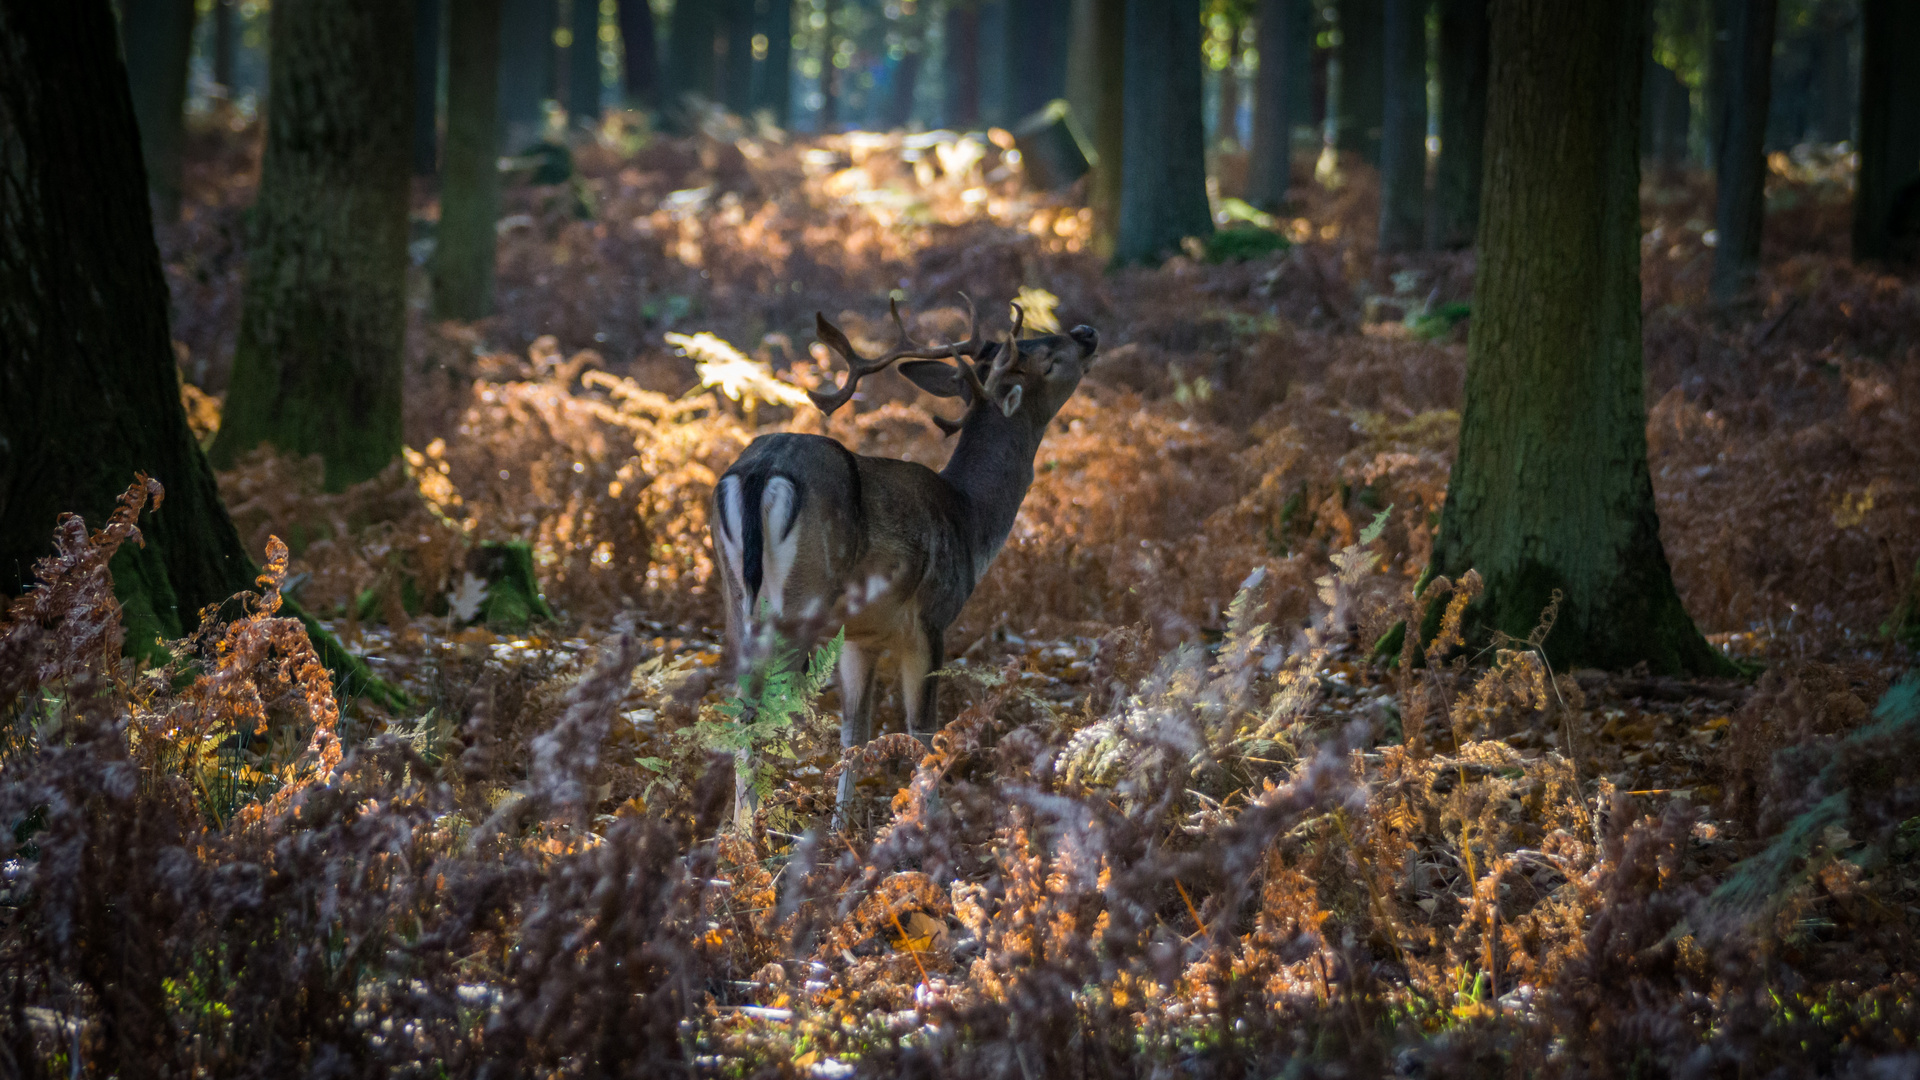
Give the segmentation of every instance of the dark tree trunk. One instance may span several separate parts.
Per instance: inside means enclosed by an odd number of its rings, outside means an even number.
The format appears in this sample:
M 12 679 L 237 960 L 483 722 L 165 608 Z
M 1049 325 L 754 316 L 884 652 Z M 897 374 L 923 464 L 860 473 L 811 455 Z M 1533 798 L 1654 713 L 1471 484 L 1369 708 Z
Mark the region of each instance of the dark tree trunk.
M 414 22 L 412 154 L 412 170 L 415 176 L 432 176 L 436 170 L 438 150 L 438 115 L 440 40 L 442 21 L 442 0 L 414 0 Z
M 1768 153 L 1787 150 L 1806 139 L 1810 127 L 1809 112 L 1811 89 L 1813 39 L 1804 26 L 1788 25 L 1782 36 L 1772 68 L 1771 85 L 1765 144 Z
M 722 101 L 730 112 L 744 116 L 750 112 L 754 65 L 752 54 L 752 39 L 755 32 L 754 0 L 724 0 L 723 22 L 724 58 L 721 82 Z
M 1383 125 L 1385 64 L 1383 0 L 1342 0 L 1339 6 L 1340 51 L 1339 120 L 1335 146 L 1342 152 L 1358 153 L 1369 164 L 1379 165 L 1381 130 Z
M 1126 0 L 1124 59 L 1124 133 L 1121 210 L 1114 260 L 1120 263 L 1153 263 L 1179 251 L 1184 237 L 1211 235 L 1213 227 L 1206 189 L 1199 13 L 1196 0 Z
M 716 99 L 716 37 L 719 27 L 718 6 L 723 0 L 676 0 L 669 31 L 664 109 L 670 130 L 685 133 L 689 130 L 688 103 L 690 96 L 710 101 Z
M 333 491 L 376 475 L 400 454 L 401 387 L 409 206 L 408 146 L 411 94 L 411 10 L 384 0 L 280 0 L 271 22 L 270 115 L 232 384 L 211 458 L 223 468 L 263 442 L 294 455 L 320 454 L 325 464 L 325 484 Z
M 790 96 L 792 43 L 792 0 L 761 0 L 765 7 L 761 20 L 768 42 L 766 58 L 754 66 L 751 109 L 768 112 L 776 126 L 786 128 L 791 122 Z
M 1675 72 L 1649 58 L 1645 66 L 1646 75 L 1644 91 L 1648 96 L 1642 110 L 1644 129 L 1642 143 L 1646 156 L 1664 171 L 1677 170 L 1687 156 L 1691 113 L 1688 89 Z
M 1486 584 L 1467 621 L 1476 647 L 1497 631 L 1525 638 L 1558 591 L 1563 599 L 1544 651 L 1557 671 L 1585 665 L 1621 669 L 1646 661 L 1655 672 L 1722 672 L 1729 665 L 1700 635 L 1678 599 L 1661 542 L 1647 460 L 1641 338 L 1638 118 L 1643 24 L 1636 7 L 1611 0 L 1563 0 L 1554 4 L 1501 0 L 1492 6 L 1486 173 L 1463 420 L 1432 570 L 1455 579 L 1477 569 Z
M 1071 10 L 1066 0 L 1018 0 L 1005 5 L 1005 45 L 1003 53 L 1006 73 L 1006 122 L 1012 124 L 1041 110 L 1065 93 L 1067 41 Z
M 1260 59 L 1254 82 L 1253 125 L 1247 186 L 1247 201 L 1263 210 L 1278 211 L 1287 199 L 1291 173 L 1292 125 L 1306 118 L 1295 114 L 1292 89 L 1303 73 L 1298 70 L 1308 56 L 1300 39 L 1310 34 L 1310 0 L 1261 0 L 1256 13 L 1256 50 Z
M 570 19 L 572 38 L 568 54 L 568 100 L 569 126 L 578 129 L 591 129 L 599 124 L 602 102 L 602 74 L 599 34 L 600 20 L 598 0 L 572 0 Z
M 125 613 L 130 650 L 150 652 L 157 637 L 176 638 L 195 627 L 197 611 L 252 586 L 253 568 L 219 499 L 213 475 L 185 420 L 168 325 L 169 296 L 155 243 L 128 75 L 114 51 L 113 20 L 105 0 L 0 0 L 0 285 L 0 472 L 0 593 L 16 595 L 31 581 L 34 560 L 50 553 L 57 516 L 74 511 L 98 528 L 138 471 L 146 472 L 166 486 L 165 503 L 139 521 L 146 544 L 122 546 L 111 567 Z
M 554 56 L 552 36 L 556 21 L 555 0 L 503 0 L 499 68 L 498 120 L 500 127 L 500 148 L 511 153 L 525 149 L 543 137 L 545 126 L 543 103 L 550 94 Z
M 1094 249 L 1101 258 L 1111 258 L 1115 252 L 1122 199 L 1126 121 L 1125 108 L 1126 0 L 1093 0 L 1092 24 L 1089 30 L 1099 60 L 1096 71 L 1096 112 L 1091 124 L 1097 160 L 1089 201 L 1095 218 Z
M 496 166 L 497 94 L 502 0 L 459 0 L 453 6 L 448 31 L 448 128 L 442 184 L 441 212 L 431 270 L 434 314 L 439 318 L 474 320 L 492 314 L 500 175 Z
M 215 0 L 212 10 L 213 24 L 212 67 L 213 79 L 231 98 L 235 87 L 235 59 L 237 48 L 235 0 Z
M 659 57 L 655 23 L 650 4 L 645 0 L 619 0 L 618 17 L 624 50 L 623 71 L 623 87 L 627 104 L 639 108 L 656 108 L 659 103 Z
M 1819 30 L 1813 53 L 1815 110 L 1813 121 L 1816 140 L 1829 143 L 1852 139 L 1857 106 L 1858 76 L 1854 70 L 1852 46 L 1854 19 L 1841 5 L 1827 4 L 1816 19 Z
M 1381 196 L 1379 248 L 1384 254 L 1416 250 L 1424 244 L 1426 157 L 1426 58 L 1425 5 L 1417 0 L 1385 0 L 1383 28 L 1384 77 L 1381 146 Z
M 1750 290 L 1758 268 L 1764 206 L 1763 186 L 1766 173 L 1764 143 L 1770 94 L 1776 0 L 1747 0 L 1729 10 L 1727 28 L 1730 37 L 1723 51 L 1726 62 L 1717 163 L 1717 199 L 1715 220 L 1718 238 L 1710 284 L 1711 298 L 1724 304 Z
M 949 5 L 945 14 L 946 66 L 945 124 L 963 130 L 977 125 L 980 119 L 979 40 L 979 20 L 976 8 L 955 3 Z
M 1488 52 L 1488 0 L 1440 0 L 1439 23 L 1440 147 L 1435 173 L 1434 216 L 1431 231 L 1432 247 L 1457 250 L 1473 244 L 1479 221 L 1487 104 Z
M 924 55 L 921 48 L 913 47 L 898 61 L 892 73 L 886 110 L 882 126 L 889 130 L 903 127 L 911 121 L 917 84 Z
M 977 0 L 978 14 L 977 64 L 980 123 L 988 125 L 1006 125 L 1016 118 L 1011 112 L 1011 93 L 1008 84 L 1008 42 L 1009 0 Z
M 1862 0 L 1863 43 L 1859 101 L 1858 146 L 1859 158 L 1854 209 L 1852 249 L 1855 260 L 1911 260 L 1918 253 L 1906 249 L 1917 238 L 1901 235 L 1906 228 L 1920 227 L 1920 221 L 1895 221 L 1897 211 L 1917 197 L 1913 185 L 1920 168 L 1920 32 L 1920 4 L 1908 0 Z
M 122 28 L 126 72 L 131 84 L 146 171 L 159 218 L 168 222 L 178 217 L 181 201 L 184 112 L 195 11 L 193 0 L 124 0 Z

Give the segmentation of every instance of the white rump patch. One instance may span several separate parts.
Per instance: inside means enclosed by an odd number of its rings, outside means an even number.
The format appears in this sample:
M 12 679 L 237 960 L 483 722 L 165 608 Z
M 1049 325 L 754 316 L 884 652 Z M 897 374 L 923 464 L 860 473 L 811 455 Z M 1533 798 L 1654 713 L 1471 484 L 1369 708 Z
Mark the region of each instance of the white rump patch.
M 730 591 L 741 608 L 735 614 L 743 633 L 751 624 L 752 598 L 747 595 L 743 546 L 744 528 L 746 524 L 742 481 L 736 476 L 729 475 L 722 478 L 716 490 L 716 502 L 719 511 L 718 534 L 723 569 L 732 587 Z
M 768 480 L 761 501 L 761 517 L 763 532 L 763 579 L 761 592 L 770 613 L 775 616 L 783 614 L 785 585 L 796 559 L 799 539 L 795 516 L 799 495 L 792 482 L 784 477 L 777 476 Z

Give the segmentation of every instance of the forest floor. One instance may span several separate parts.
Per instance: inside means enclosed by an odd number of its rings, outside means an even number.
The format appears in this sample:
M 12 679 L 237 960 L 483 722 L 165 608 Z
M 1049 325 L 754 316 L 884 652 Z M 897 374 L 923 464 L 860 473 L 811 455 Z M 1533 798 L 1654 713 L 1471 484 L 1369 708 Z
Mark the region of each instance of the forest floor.
M 420 973 L 423 1003 L 356 1007 L 419 1022 L 421 1046 L 496 1055 L 514 1031 L 529 1068 L 562 1070 L 603 1051 L 690 1057 L 704 1069 L 775 1075 L 1161 1075 L 1155 1069 L 1313 1074 L 1717 1074 L 1752 1064 L 1821 1072 L 1913 1050 L 1920 974 L 1920 810 L 1904 778 L 1876 774 L 1920 747 L 1920 703 L 1887 690 L 1912 666 L 1920 541 L 1920 283 L 1847 261 L 1848 168 L 1819 154 L 1775 157 L 1759 292 L 1735 309 L 1707 304 L 1712 188 L 1698 175 L 1650 177 L 1643 190 L 1648 441 L 1663 538 L 1686 607 L 1716 645 L 1764 675 L 1726 681 L 1549 669 L 1523 641 L 1467 664 L 1373 656 L 1373 642 L 1407 613 L 1434 537 L 1459 422 L 1473 264 L 1470 253 L 1377 254 L 1377 187 L 1364 166 L 1319 179 L 1301 163 L 1282 250 L 1216 264 L 1198 249 L 1159 268 L 1104 273 L 1079 202 L 1029 189 L 1011 156 L 986 139 L 862 134 L 788 141 L 732 131 L 644 143 L 613 127 L 575 152 L 573 179 L 509 185 L 500 225 L 499 315 L 472 325 L 430 322 L 418 271 L 407 351 L 407 467 L 340 494 L 320 490 L 318 466 L 260 454 L 219 480 L 250 550 L 290 544 L 286 587 L 414 702 L 398 715 L 348 702 L 342 734 L 402 733 L 456 796 L 389 781 L 392 808 L 452 797 L 466 829 L 516 838 L 509 913 L 467 916 L 444 978 Z M 1016 532 L 948 637 L 952 669 L 934 750 L 894 738 L 842 763 L 830 688 L 782 728 L 751 835 L 715 825 L 709 762 L 729 737 L 705 504 L 718 473 L 761 431 L 823 431 L 859 452 L 940 463 L 939 402 L 883 375 L 833 419 L 783 405 L 773 376 L 806 387 L 839 378 L 811 337 L 817 309 L 862 341 L 883 342 L 890 295 L 928 337 L 962 333 L 964 292 L 996 328 L 1014 298 L 1037 320 L 1099 328 L 1099 359 L 1047 438 Z M 239 317 L 245 215 L 258 177 L 255 133 L 202 132 L 194 143 L 185 220 L 160 230 L 189 405 L 202 432 L 216 425 Z M 527 541 L 555 621 L 487 628 L 478 552 L 485 541 Z M 627 844 L 633 928 L 583 891 Z M 867 804 L 846 834 L 824 832 L 836 768 L 859 768 Z M 415 873 L 457 878 L 480 857 L 423 838 Z M 428 257 L 437 204 L 423 186 L 415 208 L 415 264 Z M 653 988 L 645 1006 L 594 999 L 593 987 Z M 590 924 L 620 973 L 566 934 Z M 567 760 L 573 795 L 557 796 L 547 760 Z M 1241 162 L 1222 155 L 1220 189 L 1230 199 Z M 640 890 L 632 865 L 672 885 Z

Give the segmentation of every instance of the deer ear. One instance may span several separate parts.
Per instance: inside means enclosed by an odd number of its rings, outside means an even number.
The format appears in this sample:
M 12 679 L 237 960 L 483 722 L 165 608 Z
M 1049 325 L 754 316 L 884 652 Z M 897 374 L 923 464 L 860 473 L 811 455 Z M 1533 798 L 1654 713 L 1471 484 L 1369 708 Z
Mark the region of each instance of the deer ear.
M 910 381 L 922 390 L 937 397 L 955 398 L 964 396 L 964 384 L 957 369 L 951 365 L 935 360 L 915 360 L 899 364 L 897 370 Z
M 1020 384 L 1016 384 L 1005 393 L 1001 399 L 1000 406 L 1003 415 L 1010 418 L 1019 408 L 1023 400 L 1023 388 Z

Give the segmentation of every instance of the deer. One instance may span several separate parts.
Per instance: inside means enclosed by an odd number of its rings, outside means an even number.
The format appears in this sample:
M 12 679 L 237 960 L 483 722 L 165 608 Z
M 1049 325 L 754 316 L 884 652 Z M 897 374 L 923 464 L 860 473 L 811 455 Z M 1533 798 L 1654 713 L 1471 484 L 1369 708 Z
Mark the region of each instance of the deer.
M 1034 461 L 1046 430 L 1089 370 L 1100 338 L 1085 324 L 1066 332 L 1022 339 L 1025 314 L 1016 303 L 1014 325 L 1003 340 L 983 341 L 974 304 L 965 295 L 969 312 L 968 339 L 943 345 L 924 345 L 908 335 L 896 301 L 889 305 L 898 341 L 877 356 L 863 357 L 839 328 L 816 312 L 816 337 L 844 360 L 849 372 L 837 389 L 808 391 L 813 404 L 829 416 L 852 399 L 861 380 L 898 363 L 898 373 L 934 397 L 959 400 L 965 410 L 960 419 L 934 418 L 945 435 L 959 437 L 940 472 L 915 462 L 855 454 L 833 438 L 805 433 L 771 433 L 755 439 L 716 483 L 711 504 L 712 536 L 725 602 L 725 644 L 736 674 L 744 672 L 755 635 L 770 629 L 803 650 L 844 628 L 837 667 L 843 752 L 871 741 L 879 659 L 892 656 L 909 734 L 924 740 L 937 728 L 937 672 L 945 662 L 945 633 L 1001 551 L 1034 478 Z M 843 769 L 836 795 L 836 821 L 850 802 L 854 775 Z M 742 769 L 735 814 L 749 813 L 748 769 Z

